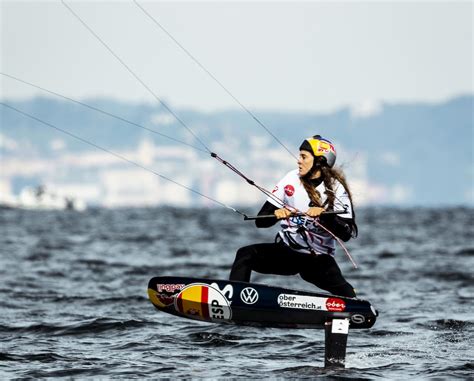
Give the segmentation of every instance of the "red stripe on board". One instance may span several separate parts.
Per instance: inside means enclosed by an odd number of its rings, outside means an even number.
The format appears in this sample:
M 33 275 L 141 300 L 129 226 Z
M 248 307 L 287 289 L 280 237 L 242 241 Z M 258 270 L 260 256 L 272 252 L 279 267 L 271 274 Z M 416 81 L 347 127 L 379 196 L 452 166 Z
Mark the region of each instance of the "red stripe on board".
M 207 320 L 210 318 L 209 315 L 209 304 L 208 306 L 209 291 L 208 287 L 204 286 L 202 286 L 201 289 L 201 309 L 203 316 L 203 318 Z

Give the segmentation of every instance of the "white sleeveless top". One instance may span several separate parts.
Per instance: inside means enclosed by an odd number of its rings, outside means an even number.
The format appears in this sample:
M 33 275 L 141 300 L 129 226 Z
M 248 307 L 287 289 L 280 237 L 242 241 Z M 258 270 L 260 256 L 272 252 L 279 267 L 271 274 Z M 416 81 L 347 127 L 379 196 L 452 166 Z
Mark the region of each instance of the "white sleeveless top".
M 335 249 L 335 239 L 327 232 L 322 228 L 315 224 L 312 219 L 302 216 L 295 216 L 281 221 L 281 229 L 278 234 L 284 243 L 296 251 L 304 253 L 327 254 L 334 255 Z M 310 199 L 302 183 L 298 174 L 298 170 L 292 170 L 278 183 L 272 192 L 274 196 L 286 204 L 295 208 L 301 212 L 305 212 L 309 209 Z M 343 214 L 338 215 L 343 218 L 352 218 L 352 208 L 349 196 L 341 183 L 335 180 L 334 193 L 335 191 L 334 210 L 348 210 Z M 319 191 L 323 204 L 326 200 L 325 187 L 322 182 L 316 189 Z M 270 197 L 266 200 L 281 209 L 282 204 Z M 303 225 L 306 229 L 301 229 Z

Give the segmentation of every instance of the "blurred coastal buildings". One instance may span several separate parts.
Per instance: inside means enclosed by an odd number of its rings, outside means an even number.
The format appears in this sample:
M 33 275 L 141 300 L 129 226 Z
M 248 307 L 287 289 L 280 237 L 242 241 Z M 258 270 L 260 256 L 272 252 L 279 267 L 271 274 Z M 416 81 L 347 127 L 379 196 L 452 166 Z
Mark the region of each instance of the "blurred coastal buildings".
M 29 183 L 40 182 L 46 184 L 60 194 L 83 199 L 90 205 L 98 205 L 108 207 L 165 205 L 188 206 L 211 205 L 210 201 L 172 182 L 174 181 L 224 203 L 244 205 L 260 203 L 262 199 L 259 192 L 255 192 L 245 181 L 223 167 L 215 160 L 188 149 L 177 146 L 169 147 L 155 146 L 152 140 L 144 139 L 137 146 L 127 150 L 115 152 L 173 181 L 170 181 L 151 172 L 135 166 L 105 152 L 87 151 L 75 154 L 68 153 L 64 143 L 58 153 L 51 158 L 32 157 L 26 158 L 18 157 L 2 159 L 0 181 L 0 200 L 8 198 L 20 191 L 21 187 Z M 257 175 L 260 182 L 271 188 L 283 169 L 289 167 L 287 158 L 282 156 L 280 150 L 276 149 L 269 155 L 273 158 L 265 163 L 279 170 L 274 172 L 259 169 L 252 171 L 252 175 Z
M 264 195 L 201 150 L 170 141 L 133 126 L 125 126 L 103 116 L 89 113 L 80 108 L 43 98 L 17 102 L 17 107 L 76 134 L 137 164 L 133 165 L 111 154 L 90 146 L 5 108 L 1 108 L 0 149 L 0 203 L 18 196 L 25 187 L 44 185 L 59 195 L 83 200 L 90 206 L 118 207 L 163 205 L 190 206 L 216 205 L 209 200 L 187 189 L 192 189 L 227 205 L 259 205 L 265 200 Z M 320 133 L 332 139 L 338 151 L 338 163 L 346 172 L 357 205 L 406 205 L 474 204 L 473 118 L 473 96 L 464 96 L 438 104 L 383 105 L 375 102 L 368 102 L 356 107 L 338 110 L 329 114 L 287 113 L 263 113 L 262 118 L 296 155 L 302 139 L 315 133 Z M 296 168 L 296 160 L 270 137 L 239 112 L 203 113 L 183 112 L 188 123 L 209 147 L 260 185 L 271 190 L 285 173 Z M 151 107 L 103 102 L 109 110 L 199 148 L 198 143 L 168 115 Z M 446 147 L 456 151 L 455 155 L 441 156 Z

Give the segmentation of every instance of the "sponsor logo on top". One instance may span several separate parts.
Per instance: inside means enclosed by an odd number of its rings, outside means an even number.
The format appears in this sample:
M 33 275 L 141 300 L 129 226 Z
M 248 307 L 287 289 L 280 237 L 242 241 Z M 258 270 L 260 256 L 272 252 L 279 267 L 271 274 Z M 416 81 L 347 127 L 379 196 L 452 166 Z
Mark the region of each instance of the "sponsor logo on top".
M 172 304 L 177 293 L 182 290 L 185 286 L 185 284 L 156 284 L 156 291 L 153 289 L 148 289 L 148 293 L 149 297 L 153 304 L 159 308 L 164 308 Z
M 178 290 L 178 291 L 182 290 L 185 286 L 185 284 L 157 284 L 157 291 L 161 293 L 161 292 L 165 291 L 169 293 L 172 293 Z
M 336 298 L 328 298 L 302 295 L 280 294 L 278 297 L 278 303 L 280 307 L 300 309 L 317 310 L 335 312 L 340 312 L 344 311 L 346 307 L 345 303 L 342 299 Z
M 344 301 L 342 299 L 336 298 L 328 298 L 326 302 L 326 308 L 328 311 L 335 312 L 340 312 L 344 311 L 346 306 Z
M 241 299 L 244 303 L 249 304 L 255 304 L 258 300 L 259 296 L 257 291 L 254 288 L 250 287 L 246 287 L 241 291 L 240 296 Z
M 297 295 L 285 294 L 280 294 L 278 297 L 278 303 L 280 307 L 287 308 L 301 309 L 314 310 L 326 310 L 326 302 L 327 298 L 316 297 L 312 296 Z
M 295 189 L 293 185 L 289 184 L 284 187 L 285 194 L 289 197 L 293 196 L 295 192 Z

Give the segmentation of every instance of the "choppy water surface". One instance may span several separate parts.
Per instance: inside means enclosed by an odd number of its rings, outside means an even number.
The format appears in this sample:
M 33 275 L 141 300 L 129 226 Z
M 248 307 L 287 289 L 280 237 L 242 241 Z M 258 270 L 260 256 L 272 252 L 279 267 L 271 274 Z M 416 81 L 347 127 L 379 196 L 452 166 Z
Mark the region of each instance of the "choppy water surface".
M 468 378 L 473 372 L 474 315 L 473 311 L 474 227 L 472 209 L 415 210 L 373 209 L 359 211 L 360 237 L 347 245 L 361 267 L 354 271 L 342 252 L 338 251 L 338 261 L 346 277 L 358 290 L 360 297 L 371 301 L 382 314 L 372 330 L 350 332 L 346 369 L 329 371 L 323 368 L 324 348 L 324 331 L 267 329 L 209 324 L 182 319 L 156 311 L 146 298 L 148 279 L 161 275 L 173 275 L 226 278 L 237 247 L 256 242 L 264 242 L 273 240 L 275 229 L 258 229 L 226 210 L 202 210 L 157 208 L 133 210 L 91 210 L 84 213 L 62 212 L 0 211 L 0 378 L 44 378 L 48 377 L 85 378 L 233 377 L 330 378 Z M 253 280 L 262 283 L 312 290 L 316 288 L 295 277 L 281 277 L 255 274 Z

